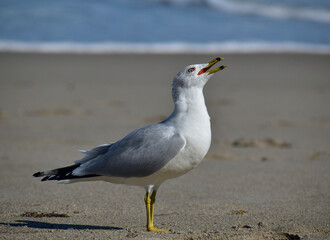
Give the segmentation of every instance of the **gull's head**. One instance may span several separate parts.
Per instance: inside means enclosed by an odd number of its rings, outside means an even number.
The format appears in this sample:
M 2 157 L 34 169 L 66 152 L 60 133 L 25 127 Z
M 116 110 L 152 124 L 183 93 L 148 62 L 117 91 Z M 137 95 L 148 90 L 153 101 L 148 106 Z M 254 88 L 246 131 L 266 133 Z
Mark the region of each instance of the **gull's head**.
M 224 59 L 219 57 L 214 59 L 208 63 L 200 64 L 196 64 L 190 65 L 186 67 L 182 70 L 174 77 L 173 86 L 174 87 L 188 88 L 193 87 L 201 87 L 201 89 L 214 74 L 215 73 L 227 67 L 225 66 L 220 66 L 213 69 L 211 69 L 211 67 L 221 60 L 223 60 Z

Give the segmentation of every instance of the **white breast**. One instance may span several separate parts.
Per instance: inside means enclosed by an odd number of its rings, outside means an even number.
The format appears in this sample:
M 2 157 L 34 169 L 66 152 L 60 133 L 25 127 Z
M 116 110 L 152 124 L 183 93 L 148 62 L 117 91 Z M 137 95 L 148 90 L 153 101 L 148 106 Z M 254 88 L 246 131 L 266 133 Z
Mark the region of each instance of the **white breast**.
M 192 169 L 198 165 L 203 159 L 208 151 L 210 147 L 211 141 L 211 135 L 210 120 L 207 112 L 193 118 L 190 116 L 186 116 L 187 121 L 180 120 L 182 124 L 181 127 L 182 134 L 186 140 L 186 144 L 182 151 L 175 158 L 168 162 L 162 170 L 172 173 L 176 175 L 181 175 Z

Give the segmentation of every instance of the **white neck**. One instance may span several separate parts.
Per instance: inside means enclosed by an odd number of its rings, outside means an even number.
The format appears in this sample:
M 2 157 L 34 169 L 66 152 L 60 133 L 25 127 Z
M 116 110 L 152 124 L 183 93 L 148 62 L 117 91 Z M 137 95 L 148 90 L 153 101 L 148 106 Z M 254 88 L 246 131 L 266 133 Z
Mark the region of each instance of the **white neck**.
M 209 117 L 206 106 L 205 107 L 205 102 L 203 94 L 203 87 L 190 87 L 188 88 L 177 88 L 175 91 L 178 93 L 173 98 L 175 105 L 174 111 L 172 113 L 165 121 L 182 122 L 183 118 L 189 117 L 191 121 L 196 119 L 196 125 L 200 120 L 202 124 L 202 122 L 209 121 Z
M 173 112 L 168 119 L 164 121 L 165 124 L 169 124 L 175 127 L 179 133 L 183 135 L 186 140 L 186 146 L 184 151 L 190 161 L 189 161 L 187 169 L 191 170 L 190 169 L 195 166 L 203 159 L 207 152 L 210 146 L 211 142 L 211 129 L 210 118 L 208 114 L 204 99 L 202 87 L 191 87 L 187 88 L 179 88 L 176 100 L 174 97 L 175 103 L 175 107 Z M 188 163 L 182 164 L 184 165 Z

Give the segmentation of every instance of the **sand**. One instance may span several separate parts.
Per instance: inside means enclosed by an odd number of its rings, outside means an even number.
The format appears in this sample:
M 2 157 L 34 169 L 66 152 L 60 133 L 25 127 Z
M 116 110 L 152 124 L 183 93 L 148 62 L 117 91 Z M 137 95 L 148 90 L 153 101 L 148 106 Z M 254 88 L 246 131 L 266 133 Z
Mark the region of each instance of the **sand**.
M 168 228 L 168 232 L 147 232 L 144 202 L 144 190 L 139 188 L 102 182 L 91 182 L 66 185 L 40 181 L 32 176 L 34 172 L 68 165 L 82 156 L 77 149 L 89 149 L 97 145 L 117 140 L 136 128 L 164 119 L 172 110 L 173 106 L 170 90 L 173 76 L 187 64 L 206 62 L 219 55 L 103 55 L 0 53 L 0 239 L 210 239 L 330 239 L 330 231 L 330 55 L 296 54 L 228 54 L 222 55 L 228 68 L 214 76 L 206 86 L 204 91 L 212 125 L 212 145 L 206 159 L 196 169 L 181 177 L 164 183 L 159 191 L 156 204 L 155 227 Z

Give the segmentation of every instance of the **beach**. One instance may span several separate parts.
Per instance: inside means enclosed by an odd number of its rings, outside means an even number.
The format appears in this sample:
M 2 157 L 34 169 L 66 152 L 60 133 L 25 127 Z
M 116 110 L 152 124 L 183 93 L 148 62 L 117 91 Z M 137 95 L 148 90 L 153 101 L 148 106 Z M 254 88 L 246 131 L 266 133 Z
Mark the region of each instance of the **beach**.
M 0 239 L 200 239 L 326 239 L 330 238 L 330 74 L 330 55 L 297 53 L 249 54 L 73 54 L 22 53 L 0 52 L 0 174 Z M 216 74 L 203 89 L 212 125 L 212 145 L 205 159 L 197 168 L 183 176 L 166 182 L 160 187 L 155 208 L 155 227 L 170 229 L 166 232 L 147 232 L 144 199 L 144 189 L 131 186 L 117 185 L 104 182 L 90 182 L 65 185 L 52 182 L 42 182 L 31 175 L 36 172 L 70 165 L 83 156 L 77 149 L 90 149 L 98 145 L 119 140 L 133 130 L 151 123 L 164 120 L 173 110 L 171 87 L 173 76 L 188 64 L 205 63 L 219 56 L 226 58 L 222 63 L 229 67 Z

